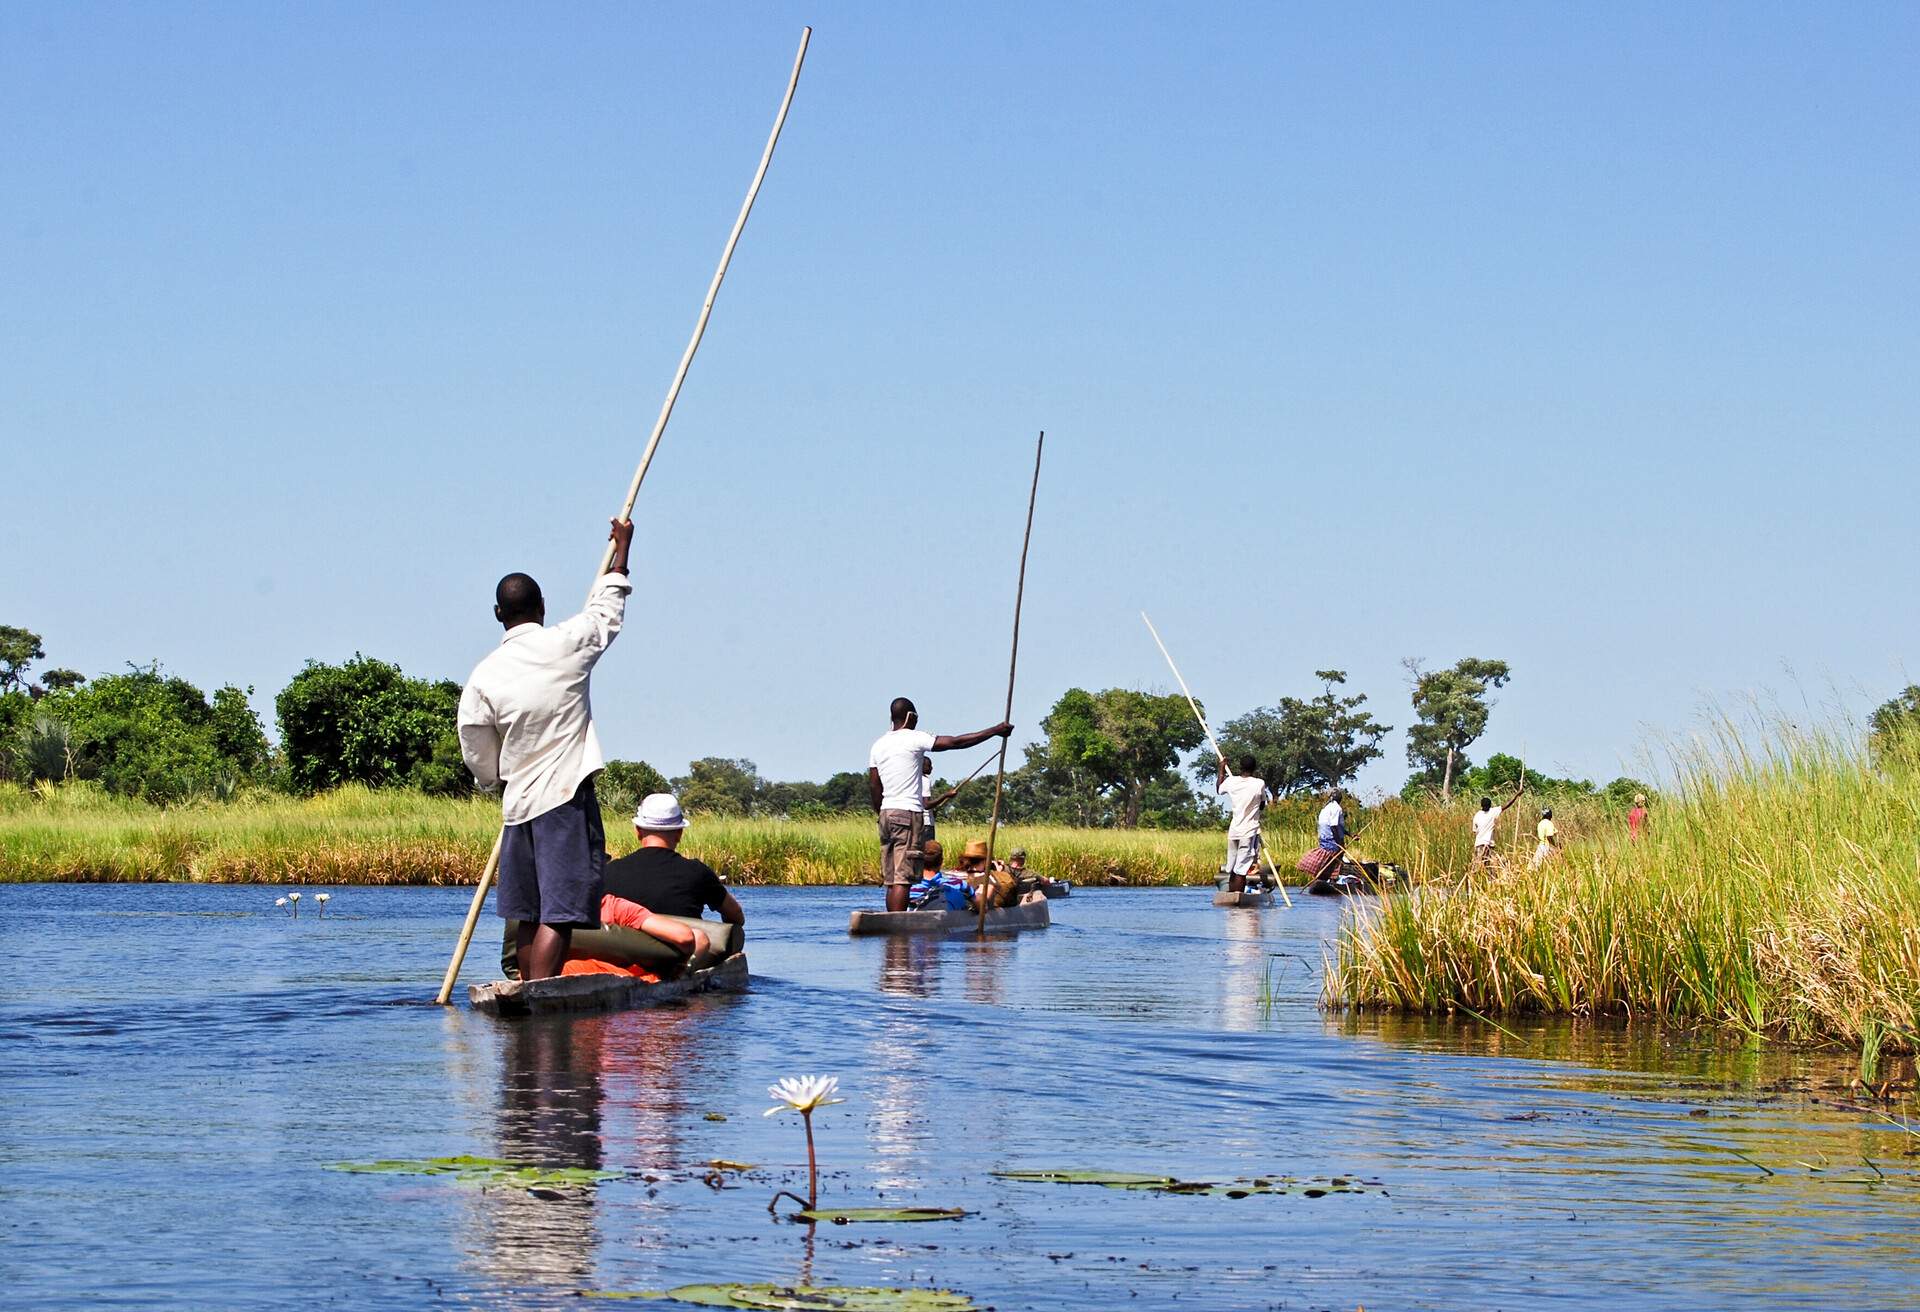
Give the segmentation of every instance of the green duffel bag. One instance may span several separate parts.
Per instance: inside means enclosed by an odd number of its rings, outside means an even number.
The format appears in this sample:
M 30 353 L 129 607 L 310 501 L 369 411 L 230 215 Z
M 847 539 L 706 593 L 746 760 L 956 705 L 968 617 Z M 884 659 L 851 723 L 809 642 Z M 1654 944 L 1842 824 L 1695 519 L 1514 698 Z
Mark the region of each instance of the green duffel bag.
M 604 926 L 594 930 L 576 929 L 571 936 L 569 953 L 628 966 L 638 965 L 668 976 L 683 963 L 684 958 L 677 949 L 644 932 L 617 926 Z M 679 917 L 669 917 L 703 931 L 722 956 L 739 951 L 741 935 L 738 927 L 718 921 Z M 518 981 L 517 946 L 518 920 L 505 921 L 501 960 L 502 978 Z

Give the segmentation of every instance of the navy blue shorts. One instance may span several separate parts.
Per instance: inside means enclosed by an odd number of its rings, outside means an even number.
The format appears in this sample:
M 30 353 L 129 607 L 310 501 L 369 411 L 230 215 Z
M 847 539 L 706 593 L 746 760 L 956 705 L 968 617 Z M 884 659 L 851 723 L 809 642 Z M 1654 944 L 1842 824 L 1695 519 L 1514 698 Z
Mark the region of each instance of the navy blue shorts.
M 571 800 L 529 821 L 504 827 L 495 908 L 503 919 L 561 927 L 597 928 L 603 890 L 603 873 L 607 857 L 602 819 L 591 777 L 580 784 Z

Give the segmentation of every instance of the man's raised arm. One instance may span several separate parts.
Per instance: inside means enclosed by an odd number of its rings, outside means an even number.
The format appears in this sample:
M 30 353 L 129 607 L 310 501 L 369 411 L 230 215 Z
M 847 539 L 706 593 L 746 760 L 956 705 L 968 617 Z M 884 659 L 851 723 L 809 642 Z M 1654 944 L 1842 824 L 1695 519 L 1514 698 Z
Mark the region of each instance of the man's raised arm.
M 935 737 L 932 747 L 933 751 L 943 751 L 965 749 L 975 746 L 993 737 L 1009 737 L 1014 727 L 1011 722 L 1004 721 L 994 726 L 970 733 L 955 735 L 940 735 Z

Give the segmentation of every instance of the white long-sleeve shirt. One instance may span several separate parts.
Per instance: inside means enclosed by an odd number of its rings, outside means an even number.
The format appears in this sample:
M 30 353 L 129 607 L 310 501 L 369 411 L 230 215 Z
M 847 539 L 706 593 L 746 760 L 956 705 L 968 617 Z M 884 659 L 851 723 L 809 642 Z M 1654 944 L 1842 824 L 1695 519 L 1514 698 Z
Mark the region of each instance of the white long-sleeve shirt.
M 606 765 L 590 718 L 589 679 L 592 668 L 621 629 L 630 580 L 625 574 L 607 573 L 597 581 L 582 613 L 547 628 L 530 622 L 507 629 L 498 647 L 478 663 L 463 690 L 458 711 L 458 733 L 465 762 L 482 791 L 492 792 L 503 786 L 503 824 L 521 824 L 570 801 L 582 781 Z

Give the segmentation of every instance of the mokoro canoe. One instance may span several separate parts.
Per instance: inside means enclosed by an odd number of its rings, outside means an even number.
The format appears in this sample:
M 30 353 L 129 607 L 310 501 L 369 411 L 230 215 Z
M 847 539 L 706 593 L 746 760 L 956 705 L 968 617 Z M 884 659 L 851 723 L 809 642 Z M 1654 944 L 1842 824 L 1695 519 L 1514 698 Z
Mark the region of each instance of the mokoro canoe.
M 1043 879 L 1040 883 L 1039 891 L 1046 897 L 1051 900 L 1070 896 L 1074 886 L 1072 880 L 1054 879 Z
M 1305 891 L 1314 896 L 1347 896 L 1376 894 L 1384 888 L 1390 888 L 1404 878 L 1404 872 L 1394 865 L 1371 862 L 1360 863 L 1344 862 L 1336 874 L 1317 878 L 1307 885 Z
M 1212 904 L 1217 907 L 1266 907 L 1272 904 L 1274 895 L 1271 889 L 1235 891 L 1217 889 L 1212 898 Z
M 469 986 L 469 1003 L 475 1010 L 498 1017 L 603 1011 L 651 1006 L 702 992 L 745 990 L 750 980 L 745 954 L 737 951 L 717 964 L 681 978 L 652 982 L 628 975 L 592 974 L 554 977 L 532 981 L 503 980 Z
M 974 911 L 929 909 L 893 912 L 856 910 L 850 916 L 849 933 L 854 936 L 914 934 L 959 934 L 976 932 L 981 926 L 980 916 Z M 1050 919 L 1047 897 L 1031 893 L 1014 907 L 992 909 L 987 912 L 984 927 L 987 933 L 1007 933 L 1049 927 Z

